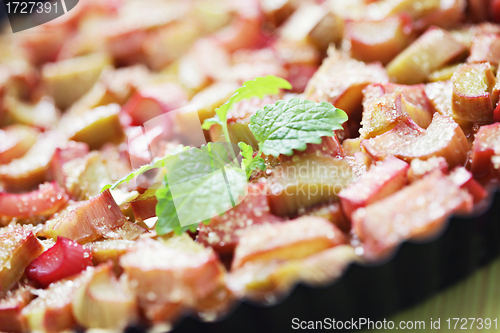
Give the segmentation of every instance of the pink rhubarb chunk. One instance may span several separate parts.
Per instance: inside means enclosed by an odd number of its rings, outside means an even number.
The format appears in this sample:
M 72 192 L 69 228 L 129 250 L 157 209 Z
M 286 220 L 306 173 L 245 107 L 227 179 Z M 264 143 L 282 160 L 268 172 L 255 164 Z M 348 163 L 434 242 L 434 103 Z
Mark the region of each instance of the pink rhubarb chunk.
M 353 215 L 353 227 L 362 242 L 367 258 L 378 258 L 389 254 L 401 242 L 408 239 L 428 237 L 432 236 L 443 227 L 448 217 L 455 212 L 471 212 L 473 198 L 464 190 L 457 186 L 453 180 L 439 172 L 435 172 L 388 197 L 364 208 L 358 209 Z
M 405 186 L 407 182 L 407 172 L 409 168 L 409 164 L 395 157 L 390 156 L 381 163 L 370 168 L 368 172 L 362 175 L 358 181 L 349 185 L 346 189 L 342 190 L 339 194 L 340 201 L 344 212 L 350 218 L 355 210 L 387 197 Z
M 46 237 L 55 238 L 59 236 L 68 238 L 82 244 L 93 241 L 99 238 L 111 236 L 116 239 L 115 230 L 128 222 L 126 218 L 114 200 L 108 189 L 106 191 L 87 201 L 81 203 L 71 210 L 61 214 L 55 218 L 47 222 L 42 233 Z

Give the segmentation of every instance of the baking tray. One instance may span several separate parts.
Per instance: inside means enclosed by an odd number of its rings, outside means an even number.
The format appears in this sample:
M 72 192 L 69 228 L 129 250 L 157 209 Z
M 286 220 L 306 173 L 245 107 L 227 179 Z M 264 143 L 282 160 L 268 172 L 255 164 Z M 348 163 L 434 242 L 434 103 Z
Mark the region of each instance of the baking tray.
M 330 285 L 322 287 L 311 287 L 300 284 L 277 304 L 269 306 L 243 301 L 219 321 L 207 323 L 190 316 L 177 322 L 173 332 L 211 332 L 215 333 L 234 332 L 285 332 L 292 331 L 292 319 L 321 321 L 325 318 L 334 318 L 338 320 L 346 320 L 364 318 L 375 320 L 387 318 L 395 313 L 418 303 L 466 277 L 482 266 L 490 262 L 500 254 L 500 193 L 498 189 L 489 199 L 489 203 L 482 209 L 470 216 L 454 216 L 449 219 L 448 226 L 439 236 L 425 242 L 404 242 L 390 260 L 376 265 L 351 264 L 342 277 Z M 139 328 L 131 328 L 129 332 L 144 331 Z
M 321 321 L 325 318 L 333 318 L 344 321 L 352 319 L 369 318 L 373 321 L 389 317 L 397 312 L 417 304 L 468 276 L 500 255 L 500 190 L 496 190 L 489 199 L 489 203 L 486 208 L 470 216 L 452 216 L 444 232 L 435 239 L 424 242 L 404 242 L 389 261 L 371 266 L 355 263 L 350 265 L 341 278 L 329 285 L 322 287 L 315 287 L 299 284 L 277 304 L 267 306 L 244 300 L 238 304 L 225 316 L 214 322 L 207 323 L 191 316 L 183 318 L 176 323 L 172 332 L 202 332 L 225 333 L 244 332 L 260 333 L 297 331 L 292 329 L 292 318 L 298 318 L 302 321 Z M 0 3 L 0 25 L 7 20 L 4 6 Z M 126 330 L 130 333 L 145 332 L 145 327 L 133 327 Z M 334 330 L 339 333 L 347 330 Z M 428 318 L 416 318 L 423 321 Z

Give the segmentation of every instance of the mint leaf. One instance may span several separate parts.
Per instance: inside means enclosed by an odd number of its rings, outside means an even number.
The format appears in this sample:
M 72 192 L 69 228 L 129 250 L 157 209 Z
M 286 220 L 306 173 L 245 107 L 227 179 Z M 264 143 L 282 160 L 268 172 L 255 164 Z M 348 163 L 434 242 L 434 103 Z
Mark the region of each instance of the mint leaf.
M 155 229 L 158 235 L 163 235 L 169 233 L 173 231 L 177 236 L 189 230 L 195 232 L 197 228 L 197 224 L 190 225 L 186 226 L 181 226 L 178 218 L 175 206 L 173 201 L 171 192 L 168 185 L 168 183 L 165 178 L 162 183 L 164 186 L 156 191 L 156 195 L 158 202 L 156 206 L 156 215 L 158 216 L 158 220 L 155 226 Z
M 262 98 L 267 95 L 273 95 L 279 93 L 280 89 L 291 89 L 292 87 L 290 83 L 284 79 L 270 75 L 265 77 L 258 77 L 252 80 L 247 81 L 243 83 L 242 87 L 238 88 L 228 101 L 215 110 L 217 116 L 206 120 L 202 126 L 202 128 L 208 130 L 214 124 L 220 124 L 223 128 L 223 132 L 229 142 L 229 137 L 227 129 L 227 114 L 234 104 L 240 101 L 253 98 L 253 97 Z
M 263 171 L 266 169 L 266 165 L 264 159 L 257 154 L 257 156 L 253 157 L 253 148 L 243 142 L 241 142 L 238 144 L 241 150 L 241 153 L 243 157 L 241 164 L 242 169 L 245 171 L 247 178 L 249 178 L 254 170 L 259 169 Z
M 158 202 L 156 209 L 158 220 L 155 227 L 159 235 L 173 231 L 180 234 L 188 228 L 195 228 L 198 224 L 224 212 L 232 208 L 243 199 L 246 194 L 246 177 L 242 170 L 233 166 L 231 160 L 230 146 L 219 143 L 211 143 L 200 148 L 192 148 L 172 157 L 165 163 L 166 172 L 164 183 L 164 187 L 156 192 Z
M 101 193 L 108 189 L 114 190 L 120 185 L 124 183 L 128 183 L 134 178 L 145 173 L 145 172 L 153 169 L 160 168 L 164 167 L 167 161 L 178 153 L 186 150 L 190 147 L 184 147 L 180 145 L 172 153 L 167 155 L 160 159 L 155 159 L 149 164 L 144 165 L 125 176 L 113 184 L 107 184 L 101 189 Z
M 273 105 L 266 105 L 264 109 L 258 110 L 256 114 L 251 116 L 250 129 L 259 143 L 259 147 L 264 154 L 277 157 L 281 154 L 289 156 L 293 154 L 293 149 L 301 151 L 306 149 L 308 143 L 320 144 L 322 140 L 321 137 L 334 135 L 333 130 L 342 129 L 342 125 L 348 118 L 345 112 L 339 109 L 335 108 L 332 104 L 325 102 L 318 103 L 311 101 L 298 98 L 293 98 L 287 101 L 280 100 Z

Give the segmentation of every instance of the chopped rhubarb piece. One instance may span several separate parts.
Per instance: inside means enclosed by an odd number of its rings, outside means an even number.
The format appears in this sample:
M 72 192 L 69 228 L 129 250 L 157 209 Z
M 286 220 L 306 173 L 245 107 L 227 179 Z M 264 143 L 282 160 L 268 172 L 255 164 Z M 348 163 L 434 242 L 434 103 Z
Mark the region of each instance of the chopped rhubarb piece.
M 328 56 L 309 82 L 305 92 L 305 97 L 315 101 L 327 101 L 346 112 L 350 116 L 361 108 L 362 96 L 362 91 L 365 86 L 371 83 L 384 83 L 388 82 L 388 77 L 386 71 L 381 65 L 376 63 L 368 64 L 354 60 L 330 47 L 328 51 Z
M 52 178 L 56 180 L 60 186 L 65 186 L 68 175 L 66 171 L 64 171 L 64 167 L 68 162 L 78 158 L 84 157 L 89 151 L 89 148 L 87 144 L 81 142 L 69 141 L 65 147 L 60 148 L 56 148 L 54 155 L 50 163 L 50 167 L 49 172 Z
M 68 200 L 68 197 L 64 189 L 59 186 L 56 182 L 41 184 L 37 190 L 27 193 L 18 194 L 2 193 L 0 191 L 0 217 L 5 218 L 27 219 L 33 217 L 48 217 L 56 213 L 65 206 Z
M 147 190 L 129 203 L 132 209 L 135 220 L 140 222 L 145 220 L 156 216 L 156 207 L 157 201 L 155 193 L 155 190 Z
M 143 45 L 144 52 L 149 66 L 154 70 L 161 70 L 188 52 L 193 43 L 203 32 L 200 28 L 198 22 L 189 19 L 185 19 L 159 29 L 154 33 L 147 36 Z M 225 17 L 221 17 L 223 26 L 225 22 L 223 21 Z
M 136 247 L 120 258 L 120 264 L 130 281 L 137 286 L 137 293 L 139 305 L 148 319 L 155 319 L 155 308 L 162 307 L 172 304 L 194 305 L 197 300 L 204 298 L 222 286 L 224 274 L 224 270 L 215 252 L 196 243 L 185 233 L 182 237 L 175 236 L 167 241 L 154 241 L 149 239 L 141 240 Z
M 98 265 L 110 261 L 112 261 L 117 267 L 119 258 L 126 253 L 135 246 L 136 243 L 134 241 L 126 240 L 103 240 L 86 244 L 85 247 L 89 249 L 92 254 L 92 258 L 94 265 Z
M 310 207 L 320 203 L 336 200 L 338 192 L 349 184 L 355 177 L 352 169 L 347 160 L 313 154 L 314 155 L 302 155 L 280 165 L 272 170 L 268 179 L 270 191 L 269 198 L 271 212 L 276 215 L 281 216 L 289 216 L 295 214 L 304 208 Z
M 253 227 L 247 230 L 240 238 L 240 242 L 236 248 L 232 265 L 232 269 L 243 266 L 246 262 L 261 261 L 299 259 L 329 248 L 346 243 L 346 237 L 337 227 L 328 221 L 322 218 L 308 216 L 310 217 L 303 217 L 287 222 L 275 224 L 267 224 Z
M 368 154 L 379 161 L 390 155 L 396 156 L 409 162 L 414 158 L 427 159 L 433 156 L 441 156 L 445 158 L 448 164 L 452 167 L 465 164 L 470 147 L 464 133 L 458 124 L 448 117 L 435 113 L 432 122 L 426 130 L 422 129 L 409 119 L 400 123 L 390 131 L 372 139 L 364 140 L 361 144 Z
M 89 266 L 92 266 L 92 256 L 90 251 L 86 249 L 81 245 L 64 237 L 58 237 L 55 245 L 50 248 L 34 260 L 31 263 L 26 269 L 26 276 L 43 288 L 47 287 L 52 283 L 77 274 L 84 270 Z
M 500 123 L 496 123 L 490 125 L 482 126 L 476 135 L 473 145 L 472 154 L 472 163 L 471 170 L 475 177 L 480 177 L 491 175 L 500 178 L 500 163 L 499 159 L 500 153 Z
M 226 212 L 220 216 L 213 217 L 208 225 L 202 224 L 199 225 L 198 241 L 203 245 L 213 247 L 218 253 L 232 253 L 239 241 L 240 235 L 250 226 L 283 221 L 282 219 L 270 213 L 269 203 L 267 196 L 267 187 L 265 183 L 256 183 L 248 185 L 248 193 L 245 199 L 234 208 Z
M 366 257 L 372 259 L 387 255 L 401 242 L 407 239 L 416 238 L 431 237 L 443 227 L 448 217 L 455 212 L 469 212 L 472 208 L 472 197 L 465 191 L 461 189 L 449 178 L 439 172 L 435 172 L 388 197 L 364 208 L 360 208 L 353 215 L 353 227 L 363 244 Z
M 116 104 L 109 104 L 109 105 L 99 107 L 89 110 L 80 116 L 69 114 L 62 118 L 59 124 L 59 129 L 67 134 L 70 140 L 87 143 L 91 149 L 100 149 L 106 142 L 119 143 L 124 139 L 123 129 L 119 118 L 120 106 Z
M 409 84 L 417 84 L 423 82 L 431 73 L 460 56 L 465 50 L 464 46 L 456 40 L 447 32 L 437 27 L 433 27 L 429 29 L 414 42 L 387 65 L 387 72 L 390 78 L 398 83 Z
M 199 120 L 202 124 L 205 119 L 215 116 L 215 109 L 224 104 L 239 86 L 237 84 L 224 82 L 218 82 L 206 88 L 197 94 L 191 99 L 190 103 L 194 105 L 194 112 L 195 116 L 199 117 Z M 182 121 L 182 117 L 188 117 L 192 116 L 192 111 L 189 114 L 179 115 L 181 123 Z M 179 126 L 183 129 L 182 123 Z M 189 132 L 189 127 L 185 130 Z
M 26 228 L 18 228 L 0 234 L 0 297 L 4 296 L 9 289 L 22 277 L 25 269 L 30 263 L 35 258 L 43 251 L 43 246 L 30 229 Z
M 485 122 L 492 121 L 493 117 L 493 102 L 491 96 L 492 90 L 495 84 L 495 78 L 489 63 L 471 64 L 461 66 L 454 74 L 451 80 L 453 84 L 452 107 L 453 116 L 462 120 L 474 122 Z
M 5 332 L 13 332 L 18 333 L 27 331 L 26 323 L 21 316 L 21 311 L 35 296 L 32 292 L 34 288 L 28 285 L 21 285 L 13 291 L 9 291 L 5 297 L 0 300 L 0 331 Z
M 472 45 L 470 51 L 470 55 L 467 59 L 467 62 L 472 63 L 478 62 L 479 63 L 484 62 L 488 62 L 493 65 L 498 66 L 500 55 L 500 36 L 493 34 L 484 34 L 480 35 L 476 35 L 472 42 Z
M 280 37 L 286 40 L 293 40 L 297 41 L 312 42 L 322 52 L 326 51 L 330 43 L 336 44 L 340 42 L 342 35 L 342 20 L 334 13 L 323 6 L 312 3 L 304 3 L 298 7 L 295 11 L 280 28 Z
M 28 325 L 29 331 L 42 330 L 46 332 L 59 332 L 71 329 L 76 324 L 72 309 L 72 302 L 79 287 L 92 276 L 93 269 L 89 268 L 88 269 L 72 279 L 68 279 L 56 282 L 52 284 L 45 290 L 38 290 L 37 297 L 26 306 L 20 313 Z
M 117 279 L 112 269 L 112 264 L 105 264 L 95 268 L 91 278 L 81 285 L 75 293 L 75 297 L 72 301 L 72 310 L 77 323 L 84 327 L 91 328 L 123 330 L 130 324 L 134 324 L 138 316 L 136 300 L 135 294 L 126 276 Z
M 187 104 L 188 97 L 182 87 L 174 83 L 163 83 L 165 84 L 144 87 L 138 90 L 123 107 L 122 111 L 127 114 L 132 118 L 132 125 L 142 125 L 147 121 L 167 112 L 177 109 Z
M 305 258 L 289 260 L 284 262 L 264 261 L 249 262 L 242 267 L 233 270 L 228 276 L 228 286 L 233 293 L 240 297 L 249 298 L 256 301 L 264 301 L 266 297 L 271 294 L 278 297 L 289 292 L 295 283 L 302 282 L 310 285 L 317 286 L 331 283 L 341 276 L 350 263 L 361 260 L 356 256 L 352 247 L 348 245 L 338 245 L 338 246 L 321 251 Z
M 62 109 L 66 109 L 88 91 L 89 91 L 98 79 L 103 69 L 111 64 L 111 59 L 106 54 L 92 54 L 84 56 L 69 59 L 45 65 L 42 70 L 42 79 L 50 95 L 54 98 L 56 105 Z
M 359 180 L 351 184 L 340 192 L 339 196 L 342 208 L 347 217 L 351 218 L 354 211 L 360 207 L 364 207 L 372 203 L 382 199 L 390 195 L 404 187 L 407 183 L 407 172 L 409 168 L 409 164 L 393 156 L 389 156 L 381 164 L 376 164 L 370 168 L 368 172 L 361 176 Z
M 401 122 L 404 122 L 409 117 L 419 125 L 429 125 L 432 118 L 431 114 L 416 107 L 408 103 L 402 95 L 400 90 L 396 90 L 394 93 L 381 96 L 383 97 L 369 99 L 363 103 L 364 107 L 362 119 L 361 123 L 362 127 L 359 131 L 361 138 L 370 138 L 384 133 L 392 129 Z
M 294 151 L 294 154 L 291 156 L 284 155 L 280 155 L 279 158 L 281 162 L 285 162 L 293 160 L 295 156 L 307 155 L 312 154 L 329 156 L 339 158 L 344 158 L 344 153 L 342 147 L 335 133 L 334 136 L 326 137 L 322 137 L 322 142 L 319 144 L 307 144 L 307 148 L 303 151 Z
M 114 200 L 108 189 L 97 196 L 87 201 L 81 203 L 72 209 L 47 222 L 43 231 L 44 237 L 56 238 L 60 236 L 68 238 L 81 244 L 87 243 L 102 237 L 107 237 L 115 229 L 122 226 L 127 220 Z
M 410 168 L 408 171 L 408 179 L 411 183 L 419 179 L 420 179 L 436 170 L 438 170 L 444 174 L 448 173 L 448 164 L 444 157 L 432 157 L 426 160 L 414 159 L 411 161 Z
M 474 200 L 474 204 L 482 200 L 487 197 L 488 193 L 481 184 L 480 184 L 474 179 L 472 174 L 468 170 L 463 167 L 458 167 L 451 171 L 449 176 L 456 185 L 463 189 L 467 190 Z
M 4 104 L 6 109 L 5 122 L 8 123 L 18 123 L 28 125 L 45 130 L 52 129 L 60 117 L 60 111 L 55 107 L 54 102 L 51 97 L 44 97 L 34 103 L 27 103 L 12 96 L 6 96 Z
M 452 117 L 464 130 L 469 129 L 472 125 L 470 122 L 462 120 L 454 116 L 452 110 L 453 83 L 448 80 L 446 81 L 437 82 L 426 84 L 425 89 L 426 94 L 428 97 L 431 104 L 437 112 L 445 116 Z
M 10 162 L 14 159 L 22 157 L 33 145 L 36 141 L 39 131 L 34 128 L 22 125 L 11 125 L 0 130 L 0 164 L 5 164 Z
M 328 220 L 344 232 L 347 233 L 350 231 L 350 223 L 342 210 L 339 202 L 332 202 L 330 203 L 322 204 L 311 208 L 306 211 L 303 216 L 308 216 L 319 217 Z
M 27 190 L 31 190 L 46 179 L 46 173 L 49 167 L 50 162 L 57 146 L 61 144 L 61 136 L 54 132 L 48 132 L 40 135 L 35 143 L 25 155 L 18 159 L 14 159 L 8 164 L 0 165 L 0 179 L 3 183 L 5 190 L 13 192 Z
M 112 150 L 105 151 L 93 151 L 83 157 L 72 160 L 63 165 L 63 172 L 66 176 L 65 188 L 72 198 L 80 200 L 84 199 L 88 199 L 99 194 L 103 186 L 113 183 L 129 173 L 130 173 L 130 164 L 119 156 L 119 152 Z
M 387 64 L 410 44 L 414 38 L 411 18 L 407 15 L 397 15 L 388 17 L 381 20 L 374 20 L 354 21 L 346 23 L 346 34 L 345 39 L 350 43 L 350 53 L 353 58 L 366 62 L 379 61 L 383 64 Z

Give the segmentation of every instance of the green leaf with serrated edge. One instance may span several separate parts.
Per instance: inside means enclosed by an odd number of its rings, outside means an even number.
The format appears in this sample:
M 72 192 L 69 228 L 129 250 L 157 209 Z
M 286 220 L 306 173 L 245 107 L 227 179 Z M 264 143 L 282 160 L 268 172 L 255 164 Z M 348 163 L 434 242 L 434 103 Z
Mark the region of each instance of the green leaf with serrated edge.
M 249 127 L 259 144 L 261 151 L 266 155 L 272 155 L 277 157 L 281 154 L 289 156 L 293 154 L 293 150 L 303 151 L 307 148 L 307 144 L 320 144 L 323 136 L 334 136 L 333 130 L 342 129 L 342 125 L 348 118 L 345 112 L 326 102 L 317 103 L 312 101 L 294 98 L 287 101 L 280 100 L 273 105 L 267 105 L 262 109 L 258 110 L 255 115 L 251 115 L 251 122 Z
M 197 148 L 191 148 L 169 159 L 165 165 L 167 170 L 162 189 L 156 191 L 157 201 L 156 212 L 158 219 L 156 226 L 157 233 L 161 235 L 170 232 L 181 233 L 189 229 L 194 230 L 199 223 L 200 212 L 206 213 L 211 216 L 218 214 L 234 207 L 233 201 L 229 200 L 230 194 L 237 198 L 243 195 L 246 189 L 246 179 L 243 175 L 237 176 L 242 171 L 229 165 L 230 154 L 224 144 L 216 143 L 209 143 L 208 145 Z M 186 226 L 181 226 L 180 221 L 184 221 Z M 206 221 L 211 219 L 205 218 Z M 227 181 L 223 176 L 227 177 Z
M 258 77 L 252 80 L 247 81 L 243 83 L 242 87 L 238 88 L 228 101 L 215 110 L 217 117 L 206 119 L 207 125 L 203 124 L 202 129 L 209 129 L 211 125 L 208 125 L 208 122 L 220 124 L 223 128 L 227 127 L 227 114 L 234 104 L 240 101 L 256 97 L 261 99 L 267 95 L 274 95 L 279 93 L 280 89 L 291 89 L 292 87 L 290 83 L 287 80 L 271 75 L 263 77 Z
M 156 159 L 152 161 L 152 163 L 144 165 L 125 176 L 113 184 L 107 184 L 101 189 L 101 193 L 108 189 L 114 190 L 120 185 L 124 183 L 128 183 L 129 182 L 136 177 L 145 173 L 145 172 L 153 169 L 165 167 L 167 160 L 171 158 L 177 154 L 190 148 L 179 145 L 179 147 L 174 149 L 171 153 L 167 155 L 160 159 Z
M 241 152 L 243 158 L 241 163 L 241 167 L 245 172 L 248 179 L 254 170 L 259 169 L 263 171 L 266 169 L 265 161 L 261 157 L 257 155 L 258 156 L 253 157 L 253 148 L 241 141 L 238 145 L 240 146 Z

